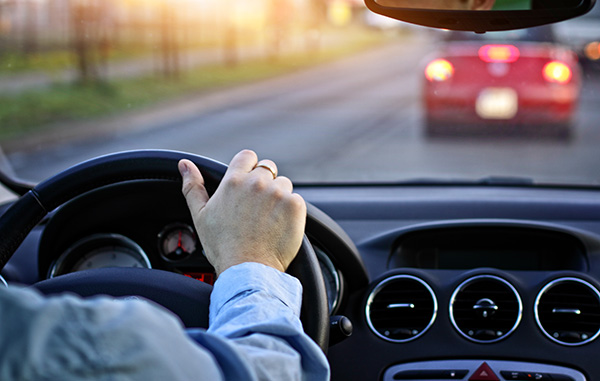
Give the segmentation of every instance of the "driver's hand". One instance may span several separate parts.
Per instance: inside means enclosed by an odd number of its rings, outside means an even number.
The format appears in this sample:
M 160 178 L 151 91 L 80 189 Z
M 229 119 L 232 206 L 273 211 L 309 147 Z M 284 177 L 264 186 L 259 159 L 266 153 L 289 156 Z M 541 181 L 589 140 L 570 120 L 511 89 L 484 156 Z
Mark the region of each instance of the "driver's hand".
M 197 231 L 207 257 L 217 272 L 217 276 L 230 267 L 245 262 L 258 262 L 284 272 L 297 254 L 302 241 L 306 216 L 306 204 L 300 195 L 293 193 L 292 183 L 288 178 L 276 176 L 277 168 L 271 160 L 259 160 L 253 151 L 245 150 L 238 153 L 231 161 L 228 169 L 218 189 L 210 199 L 204 185 L 204 180 L 198 168 L 190 161 L 184 159 L 179 162 L 179 170 L 183 178 L 182 192 L 186 198 Z M 264 163 L 275 171 L 275 175 L 267 168 L 256 166 Z

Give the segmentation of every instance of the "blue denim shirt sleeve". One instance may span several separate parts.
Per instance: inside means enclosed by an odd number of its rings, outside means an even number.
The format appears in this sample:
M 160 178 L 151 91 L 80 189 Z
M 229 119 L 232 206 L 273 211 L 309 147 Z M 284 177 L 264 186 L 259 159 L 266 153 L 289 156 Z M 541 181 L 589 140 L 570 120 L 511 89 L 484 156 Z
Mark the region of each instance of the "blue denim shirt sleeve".
M 219 276 L 211 295 L 209 331 L 191 331 L 191 336 L 200 344 L 211 350 L 224 371 L 227 379 L 237 380 L 241 376 L 248 380 L 329 380 L 329 367 L 324 353 L 304 332 L 299 318 L 302 292 L 300 282 L 294 277 L 258 263 L 244 263 L 228 269 Z M 230 340 L 215 340 L 215 337 L 225 337 Z
M 116 300 L 105 297 L 85 299 L 70 295 L 47 298 L 32 290 L 16 288 L 0 289 L 0 315 L 2 322 L 0 329 L 0 380 L 168 380 L 211 380 L 234 379 L 323 380 L 329 377 L 327 361 L 323 353 L 303 332 L 298 317 L 301 287 L 295 278 L 258 264 L 245 264 L 231 267 L 219 277 L 211 297 L 210 329 L 186 332 L 177 317 L 152 303 L 140 300 Z

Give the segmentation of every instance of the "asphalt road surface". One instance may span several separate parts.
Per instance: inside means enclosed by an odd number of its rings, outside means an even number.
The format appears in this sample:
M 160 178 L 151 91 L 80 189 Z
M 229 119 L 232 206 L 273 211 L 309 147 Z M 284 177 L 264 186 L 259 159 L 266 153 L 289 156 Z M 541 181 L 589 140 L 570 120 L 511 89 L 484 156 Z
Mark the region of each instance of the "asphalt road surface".
M 96 156 L 123 150 L 156 148 L 189 151 L 227 162 L 241 148 L 254 148 L 261 158 L 271 158 L 278 163 L 280 171 L 297 182 L 380 181 L 391 182 L 418 178 L 451 179 L 469 179 L 493 176 L 515 176 L 531 178 L 541 182 L 600 183 L 600 75 L 587 76 L 574 133 L 570 140 L 523 137 L 461 137 L 430 139 L 423 132 L 420 95 L 423 61 L 432 50 L 428 35 L 420 35 L 415 38 L 388 45 L 330 64 L 275 79 L 174 102 L 117 118 L 86 123 L 81 129 L 111 131 L 105 134 L 89 134 L 64 142 L 57 141 L 51 146 L 12 152 L 8 155 L 14 169 L 21 177 L 38 181 L 80 161 Z

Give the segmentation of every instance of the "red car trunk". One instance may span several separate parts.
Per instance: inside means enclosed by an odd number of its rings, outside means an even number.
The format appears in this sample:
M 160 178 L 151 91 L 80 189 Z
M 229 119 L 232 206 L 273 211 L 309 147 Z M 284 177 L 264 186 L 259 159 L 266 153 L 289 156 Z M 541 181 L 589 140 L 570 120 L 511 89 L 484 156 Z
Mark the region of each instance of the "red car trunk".
M 575 53 L 558 45 L 547 43 L 487 44 L 479 42 L 452 42 L 445 45 L 438 57 L 450 63 L 447 75 L 425 80 L 424 96 L 428 122 L 440 124 L 445 123 L 456 123 L 488 125 L 531 125 L 535 126 L 554 125 L 567 125 L 571 123 L 577 103 L 581 86 L 580 71 Z

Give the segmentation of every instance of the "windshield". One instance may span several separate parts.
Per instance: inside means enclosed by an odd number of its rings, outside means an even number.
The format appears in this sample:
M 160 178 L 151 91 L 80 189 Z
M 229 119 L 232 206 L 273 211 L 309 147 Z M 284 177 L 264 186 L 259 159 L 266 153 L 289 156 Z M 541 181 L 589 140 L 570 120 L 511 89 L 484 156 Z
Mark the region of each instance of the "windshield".
M 483 42 L 487 41 L 492 42 L 508 42 L 512 43 L 521 42 L 547 42 L 552 43 L 556 41 L 556 38 L 554 34 L 554 28 L 550 25 L 546 25 L 532 28 L 497 32 L 491 33 L 475 34 L 471 32 L 451 31 L 446 32 L 446 36 L 445 41 L 474 41 Z
M 361 1 L 349 0 L 79 0 L 0 0 L 0 144 L 6 164 L 20 178 L 37 182 L 83 160 L 118 151 L 138 149 L 165 149 L 191 152 L 225 162 L 245 147 L 277 162 L 280 173 L 299 183 L 386 183 L 442 181 L 478 181 L 495 177 L 545 184 L 600 184 L 600 23 L 587 17 L 537 29 L 483 34 L 441 32 L 372 16 Z

